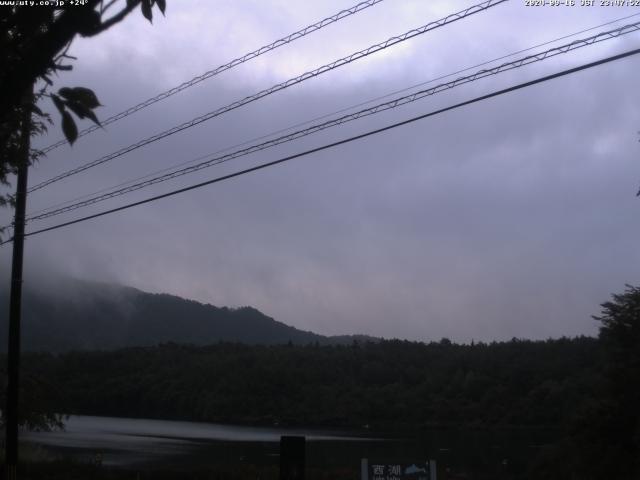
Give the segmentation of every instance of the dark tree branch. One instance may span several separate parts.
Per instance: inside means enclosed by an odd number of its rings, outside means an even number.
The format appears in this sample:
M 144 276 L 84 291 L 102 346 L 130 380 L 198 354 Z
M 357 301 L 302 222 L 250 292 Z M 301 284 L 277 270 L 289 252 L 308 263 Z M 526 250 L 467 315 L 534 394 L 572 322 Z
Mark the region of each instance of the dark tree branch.
M 120 0 L 111 0 L 107 5 L 102 8 L 101 9 L 101 14 L 103 14 L 110 8 L 118 2 Z
M 88 35 L 82 35 L 85 36 L 93 36 L 98 34 L 110 28 L 121 21 L 133 10 L 139 5 L 141 0 L 136 0 L 127 2 L 127 6 L 118 13 L 111 17 L 107 20 L 102 22 L 99 28 L 94 32 Z M 114 0 L 110 3 L 112 3 L 116 0 Z

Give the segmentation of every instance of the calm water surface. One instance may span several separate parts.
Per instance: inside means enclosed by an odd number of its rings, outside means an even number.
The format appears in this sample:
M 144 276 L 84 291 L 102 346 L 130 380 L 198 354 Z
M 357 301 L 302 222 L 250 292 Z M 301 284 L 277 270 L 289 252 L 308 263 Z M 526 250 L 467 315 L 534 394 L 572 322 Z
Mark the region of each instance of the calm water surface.
M 24 432 L 21 436 L 22 440 L 41 446 L 52 452 L 90 461 L 99 457 L 102 464 L 110 466 L 128 466 L 146 464 L 174 464 L 205 465 L 213 461 L 250 461 L 257 464 L 277 463 L 279 440 L 282 435 L 305 435 L 308 442 L 330 444 L 332 448 L 338 448 L 345 443 L 355 445 L 371 442 L 373 438 L 360 437 L 343 432 L 300 429 L 264 428 L 190 422 L 89 416 L 70 416 L 66 422 L 64 431 L 48 432 Z
M 439 466 L 455 469 L 465 472 L 491 472 L 501 476 L 505 470 L 523 470 L 548 438 L 547 432 L 527 430 L 482 431 L 476 430 L 432 430 L 411 438 L 391 438 L 369 434 L 311 429 L 264 428 L 190 422 L 86 416 L 71 416 L 66 423 L 66 431 L 42 433 L 23 433 L 20 439 L 38 446 L 54 455 L 70 457 L 83 461 L 98 461 L 105 466 L 147 469 L 163 468 L 196 469 L 222 465 L 233 466 L 240 464 L 273 467 L 279 465 L 279 441 L 281 435 L 304 435 L 307 440 L 306 452 L 307 466 L 314 468 L 348 468 L 358 472 L 361 458 L 380 459 L 436 459 Z

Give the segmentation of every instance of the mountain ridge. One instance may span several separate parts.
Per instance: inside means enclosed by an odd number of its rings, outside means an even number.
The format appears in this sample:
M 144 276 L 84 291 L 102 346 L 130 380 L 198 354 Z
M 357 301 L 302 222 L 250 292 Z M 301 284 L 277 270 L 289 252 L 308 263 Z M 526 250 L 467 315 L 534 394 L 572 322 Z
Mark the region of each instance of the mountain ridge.
M 217 306 L 165 293 L 150 293 L 133 287 L 109 283 L 67 279 L 47 284 L 25 287 L 23 294 L 22 344 L 25 351 L 111 350 L 124 347 L 157 345 L 168 342 L 201 345 L 223 342 L 235 342 L 253 345 L 302 344 L 317 343 L 321 345 L 354 343 L 353 341 L 378 341 L 377 338 L 364 335 L 349 335 L 327 336 L 296 328 L 276 320 L 251 306 L 234 308 Z M 6 351 L 7 329 L 7 314 L 0 330 L 0 351 Z M 1 286 L 0 297 L 8 307 L 8 288 Z

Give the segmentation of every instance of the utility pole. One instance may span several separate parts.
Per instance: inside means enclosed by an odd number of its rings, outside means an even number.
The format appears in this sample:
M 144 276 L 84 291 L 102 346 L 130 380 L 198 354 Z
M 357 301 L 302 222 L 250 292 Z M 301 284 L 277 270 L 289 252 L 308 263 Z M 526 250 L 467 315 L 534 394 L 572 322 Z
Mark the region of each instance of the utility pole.
M 21 123 L 21 133 L 18 164 L 13 240 L 13 249 L 10 294 L 10 307 L 7 364 L 8 380 L 6 399 L 6 433 L 5 456 L 7 480 L 17 480 L 18 450 L 18 409 L 20 350 L 20 333 L 23 261 L 25 220 L 31 129 L 31 106 L 33 99 L 32 88 L 29 93 L 24 102 Z

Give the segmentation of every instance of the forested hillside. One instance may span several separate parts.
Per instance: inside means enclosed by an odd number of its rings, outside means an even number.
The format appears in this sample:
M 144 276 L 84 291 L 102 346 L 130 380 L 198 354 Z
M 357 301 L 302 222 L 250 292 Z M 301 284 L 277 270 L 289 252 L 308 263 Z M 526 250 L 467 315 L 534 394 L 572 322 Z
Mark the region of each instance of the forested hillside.
M 363 336 L 340 336 L 328 337 L 297 329 L 277 321 L 250 307 L 235 308 L 219 307 L 165 294 L 152 294 L 132 288 L 117 285 L 71 280 L 66 279 L 46 288 L 42 286 L 26 288 L 23 298 L 23 348 L 28 351 L 44 351 L 59 352 L 73 350 L 94 350 L 113 349 L 131 346 L 149 346 L 170 342 L 205 345 L 222 341 L 269 345 L 286 343 L 303 344 L 318 342 L 322 344 L 349 343 L 354 339 L 367 339 Z M 6 351 L 7 317 L 3 315 L 0 331 L 0 351 Z M 0 300 L 8 306 L 7 288 L 0 290 Z

